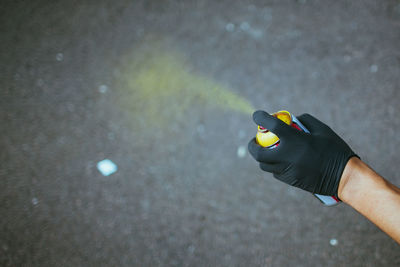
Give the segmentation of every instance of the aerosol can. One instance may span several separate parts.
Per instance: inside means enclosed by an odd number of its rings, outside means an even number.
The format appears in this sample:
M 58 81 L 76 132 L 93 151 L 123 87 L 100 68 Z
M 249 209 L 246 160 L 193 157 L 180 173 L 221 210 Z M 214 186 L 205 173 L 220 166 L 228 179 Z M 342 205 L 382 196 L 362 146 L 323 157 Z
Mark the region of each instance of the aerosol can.
M 280 140 L 276 135 L 267 129 L 263 128 L 262 126 L 258 126 L 258 130 L 256 136 L 256 140 L 259 145 L 272 149 L 276 148 L 279 144 Z M 293 115 L 287 111 L 283 110 L 272 114 L 275 117 L 281 120 L 290 126 L 300 131 L 303 131 L 307 133 L 310 133 L 302 123 Z M 337 204 L 341 201 L 334 196 L 319 195 L 321 194 L 314 194 L 314 196 L 320 200 L 324 204 L 327 206 L 332 206 Z

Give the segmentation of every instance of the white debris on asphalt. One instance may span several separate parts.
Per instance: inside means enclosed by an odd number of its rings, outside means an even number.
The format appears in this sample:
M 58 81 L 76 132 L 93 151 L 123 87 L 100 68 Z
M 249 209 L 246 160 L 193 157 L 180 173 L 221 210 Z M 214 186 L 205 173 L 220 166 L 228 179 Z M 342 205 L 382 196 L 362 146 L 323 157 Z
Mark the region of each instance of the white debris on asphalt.
M 245 146 L 239 146 L 237 150 L 237 154 L 238 158 L 244 158 L 246 155 L 246 150 Z
M 244 31 L 248 31 L 250 28 L 250 26 L 248 22 L 242 22 L 240 25 L 240 29 Z
M 63 59 L 63 53 L 57 53 L 56 56 L 56 60 L 58 61 L 62 61 Z
M 233 32 L 235 29 L 235 25 L 231 23 L 228 23 L 225 28 L 228 32 Z
M 372 73 L 376 73 L 378 70 L 378 66 L 374 64 L 370 66 L 370 72 Z
M 330 245 L 335 246 L 339 245 L 338 244 L 338 240 L 333 238 L 333 239 L 330 240 Z
M 116 164 L 110 160 L 109 159 L 105 159 L 101 161 L 100 160 L 97 164 L 97 167 L 101 174 L 105 176 L 108 176 L 116 172 L 118 168 Z
M 108 90 L 108 86 L 106 85 L 100 85 L 98 89 L 100 93 L 104 93 L 103 94 L 107 92 Z
M 32 203 L 33 205 L 37 205 L 39 201 L 38 200 L 38 199 L 34 197 L 33 199 L 32 197 Z

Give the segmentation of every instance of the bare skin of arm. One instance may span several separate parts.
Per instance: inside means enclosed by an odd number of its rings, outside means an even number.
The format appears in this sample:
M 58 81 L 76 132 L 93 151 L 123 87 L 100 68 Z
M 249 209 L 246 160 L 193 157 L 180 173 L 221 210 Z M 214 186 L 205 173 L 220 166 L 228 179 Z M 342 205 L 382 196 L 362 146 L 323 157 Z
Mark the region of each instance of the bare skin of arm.
M 339 185 L 338 194 L 340 199 L 352 207 L 367 218 L 400 244 L 400 188 L 393 185 L 386 180 L 358 158 L 354 157 L 350 159 L 345 168 Z

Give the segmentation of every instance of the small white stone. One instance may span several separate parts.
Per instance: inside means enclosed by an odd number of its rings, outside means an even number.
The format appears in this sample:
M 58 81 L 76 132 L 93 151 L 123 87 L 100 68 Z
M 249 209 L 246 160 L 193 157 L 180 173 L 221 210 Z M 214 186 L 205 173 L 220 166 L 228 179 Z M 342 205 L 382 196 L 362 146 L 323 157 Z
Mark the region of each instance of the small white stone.
M 62 61 L 63 59 L 63 53 L 57 53 L 56 56 L 56 60 L 58 61 Z
M 33 205 L 37 205 L 39 201 L 38 200 L 38 199 L 34 197 L 33 199 L 32 197 L 32 203 Z
M 104 93 L 103 94 L 107 92 L 108 90 L 108 86 L 106 85 L 100 85 L 98 89 L 100 93 Z
M 228 32 L 233 32 L 235 29 L 235 25 L 231 23 L 228 23 L 225 28 Z
M 97 163 L 97 167 L 100 172 L 102 175 L 107 176 L 108 176 L 116 172 L 118 168 L 117 165 L 110 160 L 109 159 L 105 159 Z
M 242 22 L 240 26 L 240 29 L 244 31 L 248 31 L 250 28 L 250 26 L 248 22 Z
M 237 154 L 238 158 L 244 158 L 246 155 L 246 148 L 243 146 L 239 146 L 237 150 Z
M 378 66 L 374 64 L 370 66 L 370 72 L 372 73 L 376 73 L 378 70 Z
M 330 240 L 330 245 L 335 246 L 339 245 L 338 244 L 338 240 L 333 238 L 333 239 Z

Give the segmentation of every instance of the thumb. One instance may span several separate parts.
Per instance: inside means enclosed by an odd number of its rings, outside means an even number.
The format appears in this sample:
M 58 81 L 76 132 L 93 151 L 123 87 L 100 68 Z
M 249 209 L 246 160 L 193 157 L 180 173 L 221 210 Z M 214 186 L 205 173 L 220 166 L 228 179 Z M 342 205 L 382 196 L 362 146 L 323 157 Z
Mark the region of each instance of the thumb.
M 256 124 L 261 126 L 267 129 L 277 135 L 281 137 L 287 136 L 288 133 L 292 130 L 291 127 L 279 119 L 278 119 L 264 111 L 260 110 L 259 110 L 253 113 L 253 119 Z

